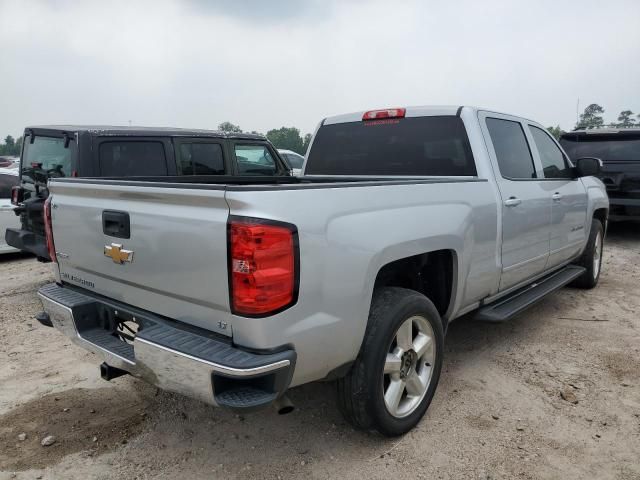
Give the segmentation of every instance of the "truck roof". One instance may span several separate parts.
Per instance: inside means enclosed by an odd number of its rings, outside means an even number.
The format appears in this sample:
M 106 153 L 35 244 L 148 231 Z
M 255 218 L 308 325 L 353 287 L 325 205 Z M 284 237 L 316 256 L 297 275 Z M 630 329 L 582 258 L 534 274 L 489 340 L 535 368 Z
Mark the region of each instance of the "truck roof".
M 238 133 L 230 133 L 216 130 L 192 129 L 168 127 L 115 126 L 101 125 L 37 125 L 24 128 L 26 133 L 33 130 L 36 135 L 43 135 L 63 132 L 72 133 L 87 133 L 97 136 L 167 136 L 175 137 L 186 136 L 245 139 L 263 140 L 267 138 L 260 134 Z

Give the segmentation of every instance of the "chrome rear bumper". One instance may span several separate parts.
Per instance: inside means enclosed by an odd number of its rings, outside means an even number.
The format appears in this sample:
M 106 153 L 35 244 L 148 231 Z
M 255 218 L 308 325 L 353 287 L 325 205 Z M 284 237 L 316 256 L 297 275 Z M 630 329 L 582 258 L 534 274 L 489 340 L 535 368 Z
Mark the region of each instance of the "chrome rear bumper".
M 109 365 L 125 371 L 163 389 L 185 395 L 213 405 L 239 409 L 256 408 L 268 405 L 285 392 L 292 377 L 296 356 L 294 350 L 286 349 L 271 353 L 253 353 L 235 347 L 228 340 L 218 338 L 210 332 L 181 324 L 126 305 L 56 284 L 41 287 L 38 294 L 53 326 L 78 345 L 98 355 Z M 113 329 L 105 328 L 105 317 L 112 326 L 115 320 L 133 320 L 139 327 L 132 342 L 126 342 L 118 338 Z

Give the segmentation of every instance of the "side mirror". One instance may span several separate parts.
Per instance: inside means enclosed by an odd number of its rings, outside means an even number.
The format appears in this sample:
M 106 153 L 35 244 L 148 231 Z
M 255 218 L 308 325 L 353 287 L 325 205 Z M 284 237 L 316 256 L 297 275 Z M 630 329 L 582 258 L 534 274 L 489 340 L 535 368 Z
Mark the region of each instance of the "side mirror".
M 602 169 L 602 160 L 592 157 L 584 157 L 576 160 L 575 172 L 577 177 L 581 177 L 594 176 L 598 175 Z

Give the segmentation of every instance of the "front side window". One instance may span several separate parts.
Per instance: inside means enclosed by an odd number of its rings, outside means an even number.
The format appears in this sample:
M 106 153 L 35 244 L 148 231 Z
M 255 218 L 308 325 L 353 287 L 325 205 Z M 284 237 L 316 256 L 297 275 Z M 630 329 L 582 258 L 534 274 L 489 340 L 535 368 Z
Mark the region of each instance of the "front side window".
M 207 143 L 199 142 L 197 143 L 181 143 L 179 150 L 179 170 L 182 175 L 223 175 L 225 172 L 223 154 L 221 145 L 217 143 Z
M 255 145 L 237 144 L 235 147 L 235 153 L 239 175 L 275 175 L 277 171 L 276 163 L 272 155 L 267 147 L 263 145 Z
M 23 180 L 31 182 L 41 182 L 46 183 L 48 178 L 67 177 L 71 176 L 72 169 L 71 162 L 71 146 L 76 144 L 72 139 L 65 149 L 65 138 L 36 136 L 32 144 L 30 141 L 31 136 L 25 136 L 25 145 L 21 171 Z
M 529 179 L 536 178 L 535 168 L 533 160 L 524 132 L 520 123 L 515 121 L 493 118 L 487 118 L 486 123 L 494 148 L 500 171 L 502 176 L 508 179 Z
M 548 134 L 538 127 L 533 126 L 529 126 L 529 128 L 540 156 L 541 161 L 545 178 L 572 178 L 571 170 L 566 161 L 563 153 L 551 139 Z
M 99 163 L 101 176 L 110 177 L 149 176 L 164 176 L 168 174 L 163 142 L 153 141 L 110 141 L 101 143 L 99 149 Z

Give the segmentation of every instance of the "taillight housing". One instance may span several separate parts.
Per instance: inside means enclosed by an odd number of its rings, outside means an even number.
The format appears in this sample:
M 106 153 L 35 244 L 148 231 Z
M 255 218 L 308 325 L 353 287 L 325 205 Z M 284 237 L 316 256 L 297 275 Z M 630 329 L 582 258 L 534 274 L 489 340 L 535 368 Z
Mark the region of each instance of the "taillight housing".
M 24 191 L 22 187 L 20 186 L 13 186 L 11 190 L 11 203 L 16 206 L 17 206 L 23 201 L 24 197 Z
M 298 234 L 295 226 L 287 223 L 246 217 L 231 216 L 228 223 L 228 262 L 231 309 L 234 314 L 251 317 L 261 317 L 276 313 L 289 307 L 297 302 L 299 278 L 299 259 Z
M 52 262 L 57 263 L 57 259 L 54 242 L 52 230 L 51 205 L 51 196 L 49 196 L 44 203 L 44 220 L 45 228 L 46 244 L 49 256 Z
M 406 108 L 387 108 L 389 109 L 372 110 L 368 111 L 363 114 L 362 120 L 390 119 L 397 118 L 404 118 L 406 113 Z

